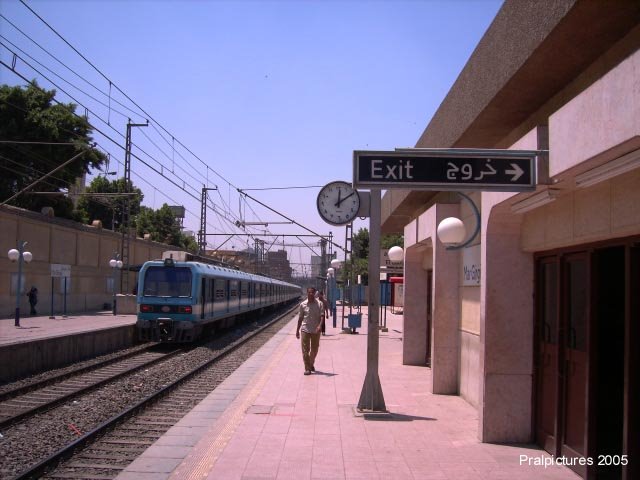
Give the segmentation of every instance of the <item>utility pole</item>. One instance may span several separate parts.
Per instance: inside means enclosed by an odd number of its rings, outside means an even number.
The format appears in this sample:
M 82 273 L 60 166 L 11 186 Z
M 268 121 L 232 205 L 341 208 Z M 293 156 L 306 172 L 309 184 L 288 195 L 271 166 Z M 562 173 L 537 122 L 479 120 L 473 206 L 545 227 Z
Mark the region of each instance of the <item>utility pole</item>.
M 254 246 L 256 258 L 256 273 L 261 275 L 265 273 L 265 242 L 259 239 L 255 239 L 255 246 Z
M 353 223 L 350 223 L 345 226 L 345 239 L 343 271 L 343 278 L 342 313 L 342 318 L 341 327 L 344 331 L 344 319 L 349 317 L 345 315 L 345 304 L 348 300 L 349 306 L 349 316 L 352 312 L 352 289 L 354 274 L 353 237 Z M 347 259 L 349 259 L 349 265 L 347 265 Z
M 201 205 L 200 224 L 200 228 L 198 232 L 198 255 L 204 255 L 206 248 L 206 221 L 207 199 L 208 197 L 207 192 L 210 190 L 217 190 L 217 187 L 213 187 L 209 188 L 203 186 L 201 193 Z
M 321 255 L 320 264 L 320 277 L 326 276 L 328 267 L 327 262 L 327 255 L 326 253 L 327 241 L 323 236 L 320 240 L 320 251 Z M 322 290 L 324 287 L 320 286 L 319 290 Z
M 121 272 L 121 286 L 120 291 L 123 293 L 129 293 L 129 273 L 128 269 L 129 265 L 130 235 L 129 229 L 130 205 L 130 196 L 126 194 L 122 217 L 122 222 L 121 226 L 122 230 L 121 260 L 123 264 Z M 148 120 L 146 124 L 133 124 L 129 118 L 127 125 L 125 151 L 125 169 L 124 176 L 125 186 L 124 184 L 125 193 L 131 193 L 131 127 L 144 127 L 148 126 Z

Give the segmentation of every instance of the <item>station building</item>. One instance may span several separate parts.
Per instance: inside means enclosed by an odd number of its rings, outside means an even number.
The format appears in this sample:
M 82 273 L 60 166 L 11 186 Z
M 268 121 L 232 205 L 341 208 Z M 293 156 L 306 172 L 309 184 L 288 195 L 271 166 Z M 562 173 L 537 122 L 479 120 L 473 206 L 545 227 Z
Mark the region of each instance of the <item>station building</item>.
M 382 234 L 405 233 L 404 281 L 405 295 L 403 364 L 431 366 L 433 394 L 460 395 L 479 411 L 479 439 L 484 442 L 536 442 L 553 455 L 593 460 L 594 466 L 576 464 L 572 467 L 582 478 L 601 478 L 597 460 L 608 455 L 617 464 L 612 478 L 640 478 L 640 225 L 640 2 L 573 0 L 536 1 L 506 0 L 415 146 L 419 148 L 488 148 L 548 151 L 548 159 L 540 161 L 538 182 L 535 192 L 467 192 L 480 211 L 479 219 L 455 192 L 388 190 L 382 200 Z M 462 219 L 469 233 L 479 221 L 480 233 L 469 247 L 456 250 L 446 249 L 435 233 L 440 220 L 454 216 Z

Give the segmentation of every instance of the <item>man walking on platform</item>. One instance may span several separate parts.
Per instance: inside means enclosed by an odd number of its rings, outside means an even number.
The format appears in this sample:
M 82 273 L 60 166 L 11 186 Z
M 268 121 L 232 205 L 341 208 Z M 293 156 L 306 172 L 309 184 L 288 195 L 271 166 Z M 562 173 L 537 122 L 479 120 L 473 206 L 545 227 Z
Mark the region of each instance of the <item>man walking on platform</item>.
M 322 302 L 315 298 L 316 289 L 312 287 L 307 289 L 307 299 L 300 304 L 298 321 L 296 331 L 296 338 L 300 338 L 300 330 L 302 330 L 301 346 L 305 370 L 304 374 L 308 375 L 315 370 L 314 364 L 319 348 L 321 325 L 324 320 L 324 308 Z

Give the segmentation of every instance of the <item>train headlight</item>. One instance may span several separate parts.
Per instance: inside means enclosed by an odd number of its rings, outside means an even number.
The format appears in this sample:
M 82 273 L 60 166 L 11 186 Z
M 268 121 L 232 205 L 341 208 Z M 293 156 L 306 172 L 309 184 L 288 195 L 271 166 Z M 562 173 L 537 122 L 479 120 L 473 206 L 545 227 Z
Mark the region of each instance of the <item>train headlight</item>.
M 192 313 L 192 307 L 190 306 L 180 306 L 178 310 L 180 314 L 181 313 L 190 314 Z
M 153 306 L 151 305 L 141 304 L 140 307 L 140 312 L 145 313 L 149 313 L 153 312 Z

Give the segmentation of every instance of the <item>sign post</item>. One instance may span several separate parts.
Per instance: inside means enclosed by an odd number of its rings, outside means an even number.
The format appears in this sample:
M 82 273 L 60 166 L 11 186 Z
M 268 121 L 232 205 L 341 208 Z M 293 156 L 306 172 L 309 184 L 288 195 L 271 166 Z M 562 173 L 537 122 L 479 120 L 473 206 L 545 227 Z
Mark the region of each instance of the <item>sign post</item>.
M 359 411 L 387 412 L 378 372 L 379 341 L 378 320 L 380 301 L 380 279 L 381 189 L 400 189 L 446 191 L 474 190 L 487 191 L 534 191 L 538 182 L 536 167 L 540 157 L 546 157 L 547 151 L 498 150 L 482 149 L 400 149 L 393 151 L 353 151 L 353 188 L 371 189 L 369 263 L 369 288 L 367 358 L 367 372 L 358 404 Z
M 51 310 L 50 319 L 55 319 L 54 310 L 54 278 L 64 278 L 63 318 L 66 316 L 66 292 L 67 278 L 70 278 L 71 274 L 71 266 L 67 264 L 51 264 Z
M 369 266 L 368 270 L 369 288 L 367 345 L 367 371 L 357 408 L 361 411 L 387 412 L 378 372 L 379 354 L 379 316 L 380 294 L 379 264 L 380 260 L 381 196 L 380 189 L 371 189 L 369 256 Z

